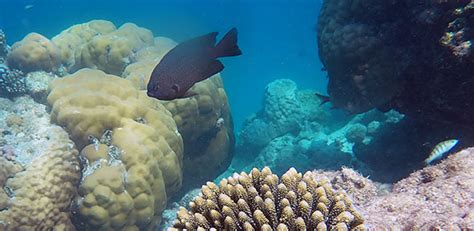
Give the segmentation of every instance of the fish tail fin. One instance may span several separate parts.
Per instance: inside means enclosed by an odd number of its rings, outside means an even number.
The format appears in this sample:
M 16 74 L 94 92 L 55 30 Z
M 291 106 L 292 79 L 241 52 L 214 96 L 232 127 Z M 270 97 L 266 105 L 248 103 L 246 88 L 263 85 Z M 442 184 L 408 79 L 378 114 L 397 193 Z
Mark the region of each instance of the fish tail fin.
M 216 46 L 216 57 L 222 57 L 237 56 L 242 54 L 242 53 L 237 44 L 237 30 L 236 28 L 232 28 L 229 32 L 228 31 Z

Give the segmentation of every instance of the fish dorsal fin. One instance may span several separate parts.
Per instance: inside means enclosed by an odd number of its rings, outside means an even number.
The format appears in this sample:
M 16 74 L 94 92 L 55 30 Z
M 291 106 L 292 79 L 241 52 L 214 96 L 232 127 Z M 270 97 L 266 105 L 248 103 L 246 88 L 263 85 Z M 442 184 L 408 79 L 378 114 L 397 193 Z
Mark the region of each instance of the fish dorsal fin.
M 179 46 L 192 48 L 193 47 L 214 47 L 214 45 L 216 42 L 216 37 L 218 33 L 219 32 L 212 32 L 207 34 L 185 41 L 178 45 Z

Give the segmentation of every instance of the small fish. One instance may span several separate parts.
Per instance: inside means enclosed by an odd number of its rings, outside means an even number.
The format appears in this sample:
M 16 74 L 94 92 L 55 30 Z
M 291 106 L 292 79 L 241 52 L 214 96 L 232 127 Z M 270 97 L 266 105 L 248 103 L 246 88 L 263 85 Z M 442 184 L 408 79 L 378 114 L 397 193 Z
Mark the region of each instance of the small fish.
M 459 141 L 456 139 L 452 139 L 444 141 L 443 141 L 437 144 L 431 152 L 428 158 L 424 161 L 427 166 L 436 160 L 438 160 L 442 158 L 444 154 L 451 150 Z
M 34 7 L 34 5 L 30 4 L 26 5 L 24 7 L 25 10 L 28 10 Z
M 162 100 L 170 100 L 189 97 L 195 95 L 195 93 L 188 91 L 194 84 L 210 77 L 222 71 L 224 67 L 222 63 L 217 58 L 222 57 L 237 56 L 242 54 L 237 44 L 237 30 L 233 28 L 216 44 L 216 37 L 218 33 L 214 32 L 182 42 L 168 52 L 157 65 L 154 69 L 151 75 L 150 80 L 147 86 L 147 95 Z
M 320 105 L 322 105 L 326 103 L 331 101 L 329 96 L 326 96 L 316 92 L 315 94 L 321 101 Z

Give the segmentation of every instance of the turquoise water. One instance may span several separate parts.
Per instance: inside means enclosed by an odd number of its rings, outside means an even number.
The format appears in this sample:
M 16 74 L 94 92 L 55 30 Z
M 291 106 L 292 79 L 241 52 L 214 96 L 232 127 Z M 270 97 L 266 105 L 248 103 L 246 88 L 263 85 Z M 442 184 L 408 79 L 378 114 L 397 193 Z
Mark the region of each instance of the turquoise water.
M 206 0 L 197 2 L 189 0 L 160 0 L 156 1 L 148 0 L 129 1 L 125 0 L 114 1 L 70 0 L 65 1 L 55 0 L 25 1 L 2 0 L 0 11 L 0 26 L 7 35 L 9 44 L 19 40 L 31 32 L 37 32 L 48 37 L 52 37 L 72 25 L 86 22 L 95 19 L 106 19 L 118 25 L 131 22 L 151 30 L 155 36 L 163 36 L 171 38 L 178 42 L 213 31 L 218 31 L 222 34 L 232 27 L 237 27 L 239 32 L 239 45 L 244 53 L 242 57 L 224 59 L 225 68 L 223 75 L 225 86 L 233 112 L 236 131 L 240 128 L 245 116 L 259 110 L 264 87 L 274 79 L 285 78 L 293 79 L 301 89 L 310 88 L 324 93 L 327 82 L 326 73 L 321 71 L 322 65 L 318 59 L 315 27 L 321 2 L 318 0 L 278 1 L 258 1 Z

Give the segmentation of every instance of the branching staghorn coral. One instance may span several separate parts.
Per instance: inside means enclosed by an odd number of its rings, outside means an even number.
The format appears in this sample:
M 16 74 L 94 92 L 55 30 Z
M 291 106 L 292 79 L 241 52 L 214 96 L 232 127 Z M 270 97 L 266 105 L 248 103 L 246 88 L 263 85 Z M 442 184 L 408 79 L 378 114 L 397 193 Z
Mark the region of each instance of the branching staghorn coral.
M 328 181 L 317 182 L 310 171 L 303 175 L 292 168 L 279 178 L 266 167 L 260 171 L 254 168 L 250 174 L 243 173 L 234 175 L 221 181 L 220 186 L 210 182 L 202 187 L 200 196 L 196 197 L 190 204 L 190 211 L 184 208 L 179 209 L 173 230 L 224 230 L 337 230 L 366 230 L 363 219 L 353 206 L 350 198 L 342 192 L 335 192 Z

